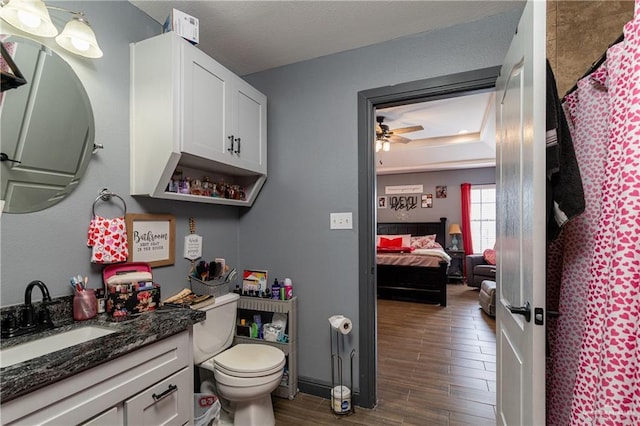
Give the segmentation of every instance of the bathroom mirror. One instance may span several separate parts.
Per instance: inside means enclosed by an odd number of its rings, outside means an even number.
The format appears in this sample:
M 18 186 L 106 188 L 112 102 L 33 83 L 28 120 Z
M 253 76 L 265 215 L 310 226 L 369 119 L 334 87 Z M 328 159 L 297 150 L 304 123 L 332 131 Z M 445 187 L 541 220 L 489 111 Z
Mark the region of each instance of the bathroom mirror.
M 2 153 L 0 199 L 5 201 L 4 212 L 13 213 L 26 213 L 45 209 L 59 202 L 76 187 L 84 173 L 92 155 L 94 140 L 94 120 L 89 98 L 80 80 L 68 63 L 51 49 L 32 40 L 12 35 L 4 35 L 0 37 L 26 81 L 23 85 L 3 92 L 0 101 L 0 152 Z

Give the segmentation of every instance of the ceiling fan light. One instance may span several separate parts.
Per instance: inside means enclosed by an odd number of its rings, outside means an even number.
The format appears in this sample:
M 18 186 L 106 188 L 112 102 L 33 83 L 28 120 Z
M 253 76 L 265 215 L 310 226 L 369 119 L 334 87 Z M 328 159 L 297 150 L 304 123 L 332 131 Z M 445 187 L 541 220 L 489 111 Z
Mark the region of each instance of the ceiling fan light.
M 375 151 L 378 152 L 382 149 L 383 143 L 382 145 L 382 141 L 378 140 L 376 140 L 375 145 Z
M 56 42 L 65 49 L 75 54 L 90 58 L 99 58 L 103 56 L 103 51 L 99 48 L 95 34 L 87 21 L 80 15 L 75 15 L 65 26 L 61 34 L 56 37 Z
M 11 0 L 0 8 L 0 17 L 5 21 L 20 30 L 33 35 L 44 37 L 55 37 L 59 32 L 52 22 L 46 6 L 43 1 L 37 0 Z
M 382 145 L 382 150 L 385 151 L 390 151 L 390 142 L 388 141 L 384 141 Z

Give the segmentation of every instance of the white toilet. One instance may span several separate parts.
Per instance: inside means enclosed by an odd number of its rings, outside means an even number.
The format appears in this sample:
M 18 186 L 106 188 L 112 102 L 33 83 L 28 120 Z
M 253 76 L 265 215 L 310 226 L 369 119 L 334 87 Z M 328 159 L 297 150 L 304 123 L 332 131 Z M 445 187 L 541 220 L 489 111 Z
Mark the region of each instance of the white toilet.
M 277 388 L 280 383 L 285 364 L 284 352 L 272 346 L 259 344 L 241 344 L 231 347 L 233 341 L 236 323 L 238 294 L 229 293 L 215 298 L 215 303 L 200 309 L 206 311 L 206 320 L 194 325 L 193 331 L 194 353 L 194 365 L 200 368 L 201 378 L 213 375 L 215 379 L 215 388 L 224 408 L 231 409 L 234 419 L 234 425 L 243 426 L 274 425 L 275 421 L 270 393 Z M 210 391 L 213 385 L 205 379 L 201 384 L 201 390 Z

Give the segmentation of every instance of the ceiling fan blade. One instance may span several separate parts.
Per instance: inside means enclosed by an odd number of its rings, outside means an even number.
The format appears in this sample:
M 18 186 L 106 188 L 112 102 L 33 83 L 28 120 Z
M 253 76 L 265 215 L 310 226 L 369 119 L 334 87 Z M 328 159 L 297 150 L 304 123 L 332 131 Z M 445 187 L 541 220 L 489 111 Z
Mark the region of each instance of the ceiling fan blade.
M 416 125 L 418 126 L 413 126 L 395 129 L 392 129 L 391 132 L 392 133 L 396 135 L 401 134 L 407 133 L 424 130 L 423 126 L 421 125 Z
M 389 142 L 398 143 L 407 143 L 412 141 L 412 140 L 402 136 L 395 135 L 391 135 L 387 138 L 391 141 Z
M 381 127 L 380 128 L 380 124 L 376 124 L 376 130 L 375 130 L 377 134 L 379 134 L 383 133 L 383 131 Z

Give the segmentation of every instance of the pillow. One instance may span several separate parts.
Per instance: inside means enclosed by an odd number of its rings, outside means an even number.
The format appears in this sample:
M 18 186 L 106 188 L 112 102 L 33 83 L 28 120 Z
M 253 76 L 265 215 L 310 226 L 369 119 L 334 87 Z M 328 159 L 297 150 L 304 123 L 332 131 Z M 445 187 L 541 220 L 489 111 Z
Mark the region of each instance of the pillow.
M 418 248 L 432 248 L 426 246 L 436 243 L 436 234 L 431 235 L 410 237 L 411 245 L 411 247 Z
M 440 244 L 435 241 L 432 241 L 422 248 L 429 249 L 443 249 L 443 248 Z
M 487 249 L 483 251 L 483 256 L 486 262 L 491 265 L 496 265 L 496 255 L 495 250 L 491 249 Z
M 402 247 L 402 237 L 392 238 L 381 237 L 379 241 L 379 243 L 378 247 L 385 248 L 398 247 Z
M 410 247 L 411 245 L 411 235 L 409 234 L 399 234 L 397 235 L 378 235 L 376 239 L 376 246 L 381 246 L 380 242 L 382 238 L 391 239 L 403 238 L 402 239 L 402 243 L 395 246 Z

